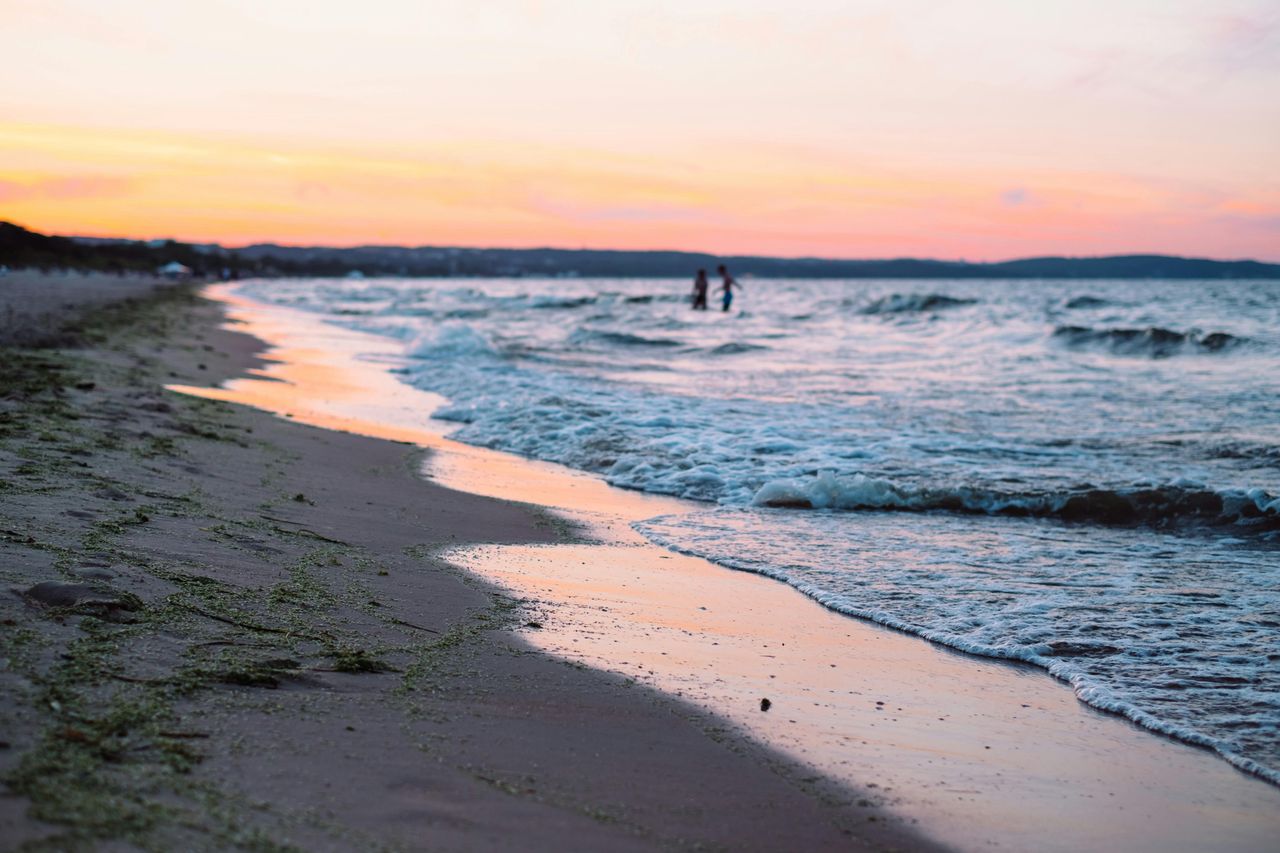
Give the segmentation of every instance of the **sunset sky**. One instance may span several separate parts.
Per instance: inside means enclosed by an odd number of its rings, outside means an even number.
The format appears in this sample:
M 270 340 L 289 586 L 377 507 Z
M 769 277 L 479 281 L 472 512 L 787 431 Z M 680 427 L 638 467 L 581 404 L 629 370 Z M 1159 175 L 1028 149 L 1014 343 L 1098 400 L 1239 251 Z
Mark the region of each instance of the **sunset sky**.
M 1280 260 L 1280 3 L 1275 0 L 796 0 L 786 3 L 757 0 L 365 0 L 208 0 L 0 0 L 0 217 L 47 232 L 224 242 L 371 243 L 691 249 L 719 252 L 854 257 L 926 256 L 980 260 L 1042 254 L 1154 252 Z

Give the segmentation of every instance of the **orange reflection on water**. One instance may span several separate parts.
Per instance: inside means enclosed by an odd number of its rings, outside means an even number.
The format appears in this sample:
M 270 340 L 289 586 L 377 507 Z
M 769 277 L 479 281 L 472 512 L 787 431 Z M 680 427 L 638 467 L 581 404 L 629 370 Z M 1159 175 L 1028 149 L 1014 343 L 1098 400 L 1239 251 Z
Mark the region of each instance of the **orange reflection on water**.
M 314 426 L 414 444 L 432 451 L 423 465 L 430 478 L 444 486 L 491 497 L 586 513 L 604 519 L 635 520 L 687 508 L 688 504 L 674 499 L 621 491 L 592 476 L 502 452 L 478 448 L 448 439 L 445 433 L 454 427 L 428 417 L 445 399 L 407 385 L 383 368 L 385 363 L 402 358 L 397 342 L 325 324 L 306 312 L 274 307 L 266 312 L 225 284 L 208 287 L 207 295 L 224 303 L 235 327 L 268 343 L 265 366 L 215 388 L 171 384 L 170 390 L 199 397 L 247 405 Z

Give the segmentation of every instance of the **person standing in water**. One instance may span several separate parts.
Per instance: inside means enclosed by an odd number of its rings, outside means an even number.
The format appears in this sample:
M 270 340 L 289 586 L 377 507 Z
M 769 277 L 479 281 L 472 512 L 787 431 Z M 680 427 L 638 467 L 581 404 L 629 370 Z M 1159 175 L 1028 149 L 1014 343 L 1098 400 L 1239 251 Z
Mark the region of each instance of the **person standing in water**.
M 729 312 L 733 299 L 733 290 L 736 288 L 740 290 L 743 289 L 741 284 L 734 279 L 728 272 L 726 266 L 722 264 L 718 266 L 717 270 L 722 278 L 722 283 L 718 290 L 723 292 L 722 303 L 722 311 Z
M 705 269 L 698 269 L 693 286 L 692 297 L 692 308 L 695 310 L 707 310 L 708 304 L 708 294 L 709 284 L 706 271 Z

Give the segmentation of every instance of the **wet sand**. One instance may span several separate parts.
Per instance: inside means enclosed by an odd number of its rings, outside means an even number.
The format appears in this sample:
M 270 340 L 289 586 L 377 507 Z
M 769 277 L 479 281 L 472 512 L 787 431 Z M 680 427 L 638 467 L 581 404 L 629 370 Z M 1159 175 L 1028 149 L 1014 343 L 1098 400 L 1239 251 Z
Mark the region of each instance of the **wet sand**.
M 6 350 L 0 374 L 0 579 L 0 777 L 0 847 L 39 844 L 45 848 L 317 850 L 938 849 L 886 809 L 857 804 L 863 792 L 824 778 L 793 759 L 736 733 L 723 720 L 647 687 L 537 651 L 512 630 L 542 618 L 541 610 L 437 559 L 440 551 L 466 544 L 563 542 L 567 525 L 534 507 L 454 491 L 420 477 L 420 447 L 292 422 L 252 408 L 165 391 L 163 385 L 216 385 L 248 371 L 285 368 L 260 361 L 258 338 L 223 328 L 221 308 L 178 291 L 143 304 L 95 309 L 82 337 L 94 344 L 73 350 Z M 312 377 L 338 380 L 320 388 L 254 380 L 268 395 L 354 404 L 364 378 L 349 386 L 323 370 Z
M 235 299 L 233 311 L 265 339 L 284 344 L 267 375 L 284 382 L 240 381 L 211 395 L 249 403 L 311 422 L 412 441 L 434 450 L 425 467 L 432 479 L 458 489 L 558 507 L 591 529 L 600 543 L 453 549 L 447 558 L 542 605 L 537 627 L 524 630 L 530 643 L 568 659 L 615 672 L 694 702 L 731 722 L 734 729 L 805 762 L 821 773 L 862 790 L 855 802 L 865 809 L 882 809 L 962 849 L 1270 850 L 1280 832 L 1280 791 L 1202 750 L 1169 740 L 1076 702 L 1069 689 L 1038 669 L 964 656 L 902 634 L 835 614 L 775 581 L 729 570 L 650 546 L 628 528 L 629 521 L 683 508 L 678 502 L 615 490 L 584 474 L 453 443 L 420 414 L 437 400 L 399 384 L 380 364 L 352 359 L 353 352 L 372 353 L 373 362 L 394 358 L 394 344 L 320 325 L 307 315 L 273 308 L 267 312 Z

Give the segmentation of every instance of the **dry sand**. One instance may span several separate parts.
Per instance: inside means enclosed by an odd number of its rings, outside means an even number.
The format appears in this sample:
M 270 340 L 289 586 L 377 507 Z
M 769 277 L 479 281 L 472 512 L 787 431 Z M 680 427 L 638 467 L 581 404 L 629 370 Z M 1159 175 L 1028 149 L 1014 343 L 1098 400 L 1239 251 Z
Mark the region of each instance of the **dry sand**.
M 190 391 L 221 399 L 244 401 L 300 420 L 411 441 L 434 449 L 426 464 L 434 480 L 469 492 L 515 498 L 563 509 L 592 526 L 603 544 L 459 547 L 445 556 L 541 605 L 536 627 L 524 628 L 530 642 L 573 661 L 609 670 L 695 701 L 759 741 L 776 747 L 860 791 L 855 800 L 868 810 L 883 809 L 962 849 L 1108 850 L 1271 850 L 1280 832 L 1280 790 L 1236 770 L 1209 752 L 1174 742 L 1078 703 L 1067 688 L 1036 668 L 972 658 L 893 631 L 834 614 L 776 581 L 726 570 L 648 545 L 631 532 L 626 521 L 688 508 L 678 502 L 617 490 L 585 474 L 454 443 L 423 423 L 422 413 L 435 399 L 401 385 L 379 365 L 352 358 L 355 352 L 391 359 L 395 345 L 321 324 L 306 313 L 257 308 L 221 289 L 233 312 L 262 337 L 282 345 L 264 376 L 275 381 L 237 380 L 226 389 Z M 758 702 L 767 696 L 772 707 L 762 714 Z
M 83 273 L 75 271 L 48 274 L 20 269 L 0 276 L 0 347 L 56 344 L 66 337 L 65 330 L 86 312 L 98 306 L 133 298 L 145 298 L 160 288 L 173 286 L 168 282 L 155 276 L 131 274 L 118 276 L 95 272 Z
M 1 839 L 5 848 L 287 849 L 600 850 L 664 847 L 703 849 L 935 849 L 879 807 L 859 806 L 859 794 L 733 732 L 731 726 L 646 687 L 535 651 L 509 629 L 535 619 L 526 604 L 444 564 L 436 554 L 465 543 L 552 543 L 563 537 L 563 524 L 533 508 L 449 490 L 417 477 L 417 447 L 295 424 L 256 410 L 168 393 L 162 383 L 211 384 L 256 366 L 257 340 L 218 328 L 220 308 L 175 288 L 143 304 L 94 310 L 73 333 L 88 345 L 75 351 L 5 350 L 0 365 L 0 641 Z

